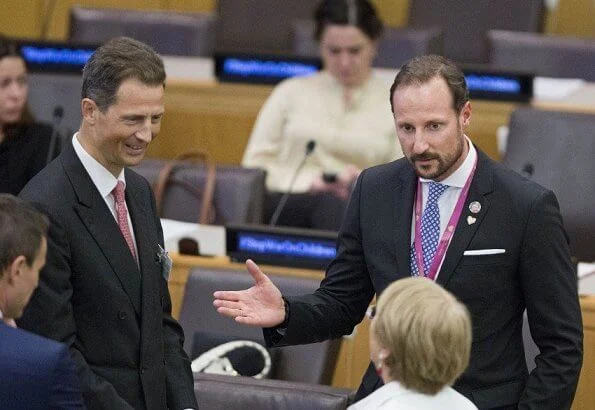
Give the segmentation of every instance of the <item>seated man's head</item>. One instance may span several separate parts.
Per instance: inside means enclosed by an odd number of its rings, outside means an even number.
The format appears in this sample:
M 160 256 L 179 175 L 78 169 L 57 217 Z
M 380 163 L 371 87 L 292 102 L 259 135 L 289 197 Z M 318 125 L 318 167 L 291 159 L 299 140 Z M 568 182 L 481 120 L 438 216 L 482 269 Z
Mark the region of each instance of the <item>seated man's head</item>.
M 435 394 L 445 387 L 452 385 L 468 365 L 471 346 L 471 321 L 466 307 L 447 291 L 427 278 L 408 278 L 394 282 L 380 295 L 370 330 L 370 344 L 371 358 L 384 382 L 397 381 L 407 388 L 426 394 Z
M 47 234 L 49 223 L 46 217 L 25 201 L 8 194 L 0 194 L 0 310 L 5 321 L 12 319 L 18 319 L 21 315 L 38 283 L 40 270 L 45 264 L 47 248 Z

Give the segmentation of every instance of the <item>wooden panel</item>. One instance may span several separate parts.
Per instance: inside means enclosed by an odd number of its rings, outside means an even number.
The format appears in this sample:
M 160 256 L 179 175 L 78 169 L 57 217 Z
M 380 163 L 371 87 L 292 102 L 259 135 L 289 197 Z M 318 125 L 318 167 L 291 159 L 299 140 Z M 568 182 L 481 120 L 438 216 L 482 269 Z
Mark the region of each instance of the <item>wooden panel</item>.
M 87 7 L 100 7 L 146 10 L 165 10 L 181 12 L 209 12 L 215 10 L 216 0 L 88 0 L 84 1 L 78 0 L 56 0 L 53 11 L 50 15 L 48 7 L 53 1 L 47 0 L 2 0 L 2 7 L 0 15 L 0 21 L 1 33 L 18 37 L 41 38 L 42 24 L 43 20 L 46 16 L 50 16 L 50 21 L 47 39 L 64 40 L 68 38 L 70 8 L 74 5 L 83 5 Z
M 215 11 L 217 0 L 161 0 L 163 10 L 169 10 L 183 12 L 208 12 Z
M 550 33 L 560 35 L 583 37 L 595 39 L 595 1 L 591 0 L 559 0 L 557 9 L 553 14 L 548 28 Z
M 372 0 L 377 9 L 379 16 L 387 26 L 398 27 L 405 26 L 407 25 L 409 8 L 409 0 Z
M 165 97 L 166 112 L 159 137 L 151 145 L 147 155 L 154 157 L 172 158 L 185 151 L 199 148 L 209 151 L 217 163 L 239 164 L 259 110 L 271 91 L 273 87 L 236 84 L 167 82 Z
M 496 134 L 499 127 L 504 125 L 508 125 L 512 112 L 519 104 L 498 102 L 482 100 L 471 100 L 472 112 L 471 120 L 466 132 L 470 139 L 482 150 L 493 159 L 500 160 L 500 156 L 498 152 Z
M 9 36 L 18 37 L 35 38 L 40 35 L 42 23 L 41 18 L 44 7 L 44 0 L 30 0 L 26 1 L 20 0 L 2 0 L 0 15 L 0 33 Z

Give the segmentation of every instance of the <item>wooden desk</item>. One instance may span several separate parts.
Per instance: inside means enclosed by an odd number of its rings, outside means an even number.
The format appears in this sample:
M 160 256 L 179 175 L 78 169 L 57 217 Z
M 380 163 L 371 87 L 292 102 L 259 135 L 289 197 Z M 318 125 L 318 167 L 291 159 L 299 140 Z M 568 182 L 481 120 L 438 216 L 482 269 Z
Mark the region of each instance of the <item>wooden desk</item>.
M 209 151 L 217 163 L 228 164 L 239 164 L 246 146 L 259 110 L 274 87 L 266 86 L 210 82 L 193 82 L 172 80 L 167 83 L 165 94 L 166 113 L 159 136 L 149 147 L 148 156 L 160 158 L 172 158 L 186 151 L 199 148 Z M 468 134 L 473 141 L 485 152 L 494 159 L 499 159 L 496 142 L 496 131 L 499 126 L 508 124 L 510 114 L 517 105 L 513 103 L 506 103 L 478 100 L 473 100 L 472 105 L 473 112 Z
M 369 321 L 365 319 L 356 328 L 351 336 L 344 337 L 332 382 L 332 386 L 356 389 L 359 385 L 364 372 L 369 364 L 369 345 L 368 341 Z M 572 410 L 595 410 L 595 392 L 593 388 L 595 384 L 595 296 L 583 296 L 581 300 L 584 328 L 584 358 L 581 376 Z M 190 270 L 195 267 L 215 267 L 225 269 L 241 270 L 245 269 L 243 264 L 233 263 L 226 257 L 207 258 L 172 254 L 174 263 L 169 283 L 169 288 L 172 299 L 173 316 L 179 318 L 186 283 Z M 323 271 L 272 266 L 261 266 L 264 272 L 285 275 L 322 279 L 324 275 Z

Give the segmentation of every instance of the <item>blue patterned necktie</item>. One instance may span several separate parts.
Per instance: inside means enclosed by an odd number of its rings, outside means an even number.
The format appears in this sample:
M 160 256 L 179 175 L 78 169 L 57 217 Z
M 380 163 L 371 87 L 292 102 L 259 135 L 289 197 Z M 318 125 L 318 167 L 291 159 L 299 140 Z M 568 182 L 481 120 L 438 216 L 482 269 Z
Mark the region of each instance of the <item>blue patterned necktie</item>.
M 428 197 L 425 208 L 422 214 L 420 231 L 421 235 L 423 257 L 425 273 L 423 272 L 424 277 L 428 275 L 430 267 L 435 255 L 440 235 L 440 215 L 437 201 L 449 186 L 434 182 L 429 182 Z M 412 243 L 410 254 L 410 262 L 411 272 L 413 276 L 419 276 L 420 274 L 415 257 L 415 248 Z

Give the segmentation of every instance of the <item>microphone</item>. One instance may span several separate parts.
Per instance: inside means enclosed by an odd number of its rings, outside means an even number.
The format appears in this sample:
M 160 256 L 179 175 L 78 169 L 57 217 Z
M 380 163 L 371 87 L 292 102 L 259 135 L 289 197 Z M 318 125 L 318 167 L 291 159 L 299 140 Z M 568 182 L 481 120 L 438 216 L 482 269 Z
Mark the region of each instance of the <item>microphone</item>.
M 269 226 L 274 226 L 276 225 L 282 211 L 285 206 L 296 180 L 299 173 L 303 167 L 307 158 L 311 155 L 314 150 L 316 146 L 316 140 L 309 140 L 306 145 L 305 153 L 300 163 L 294 172 L 287 191 L 283 195 L 280 200 L 273 214 L 269 223 Z
M 54 108 L 53 114 L 52 133 L 51 135 L 49 147 L 46 161 L 46 165 L 50 163 L 54 157 L 54 153 L 56 144 L 58 138 L 59 126 L 60 125 L 64 115 L 64 110 L 62 106 L 59 105 Z
M 534 171 L 534 167 L 533 164 L 529 163 L 528 163 L 524 165 L 522 169 L 522 174 L 526 177 L 530 179 L 533 175 Z

